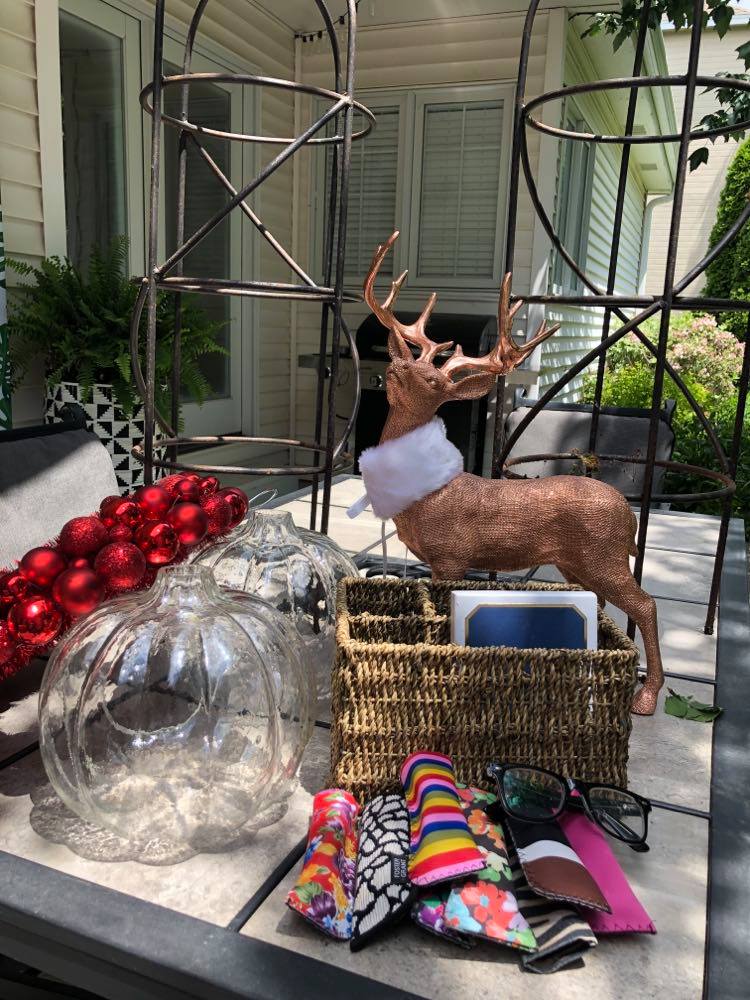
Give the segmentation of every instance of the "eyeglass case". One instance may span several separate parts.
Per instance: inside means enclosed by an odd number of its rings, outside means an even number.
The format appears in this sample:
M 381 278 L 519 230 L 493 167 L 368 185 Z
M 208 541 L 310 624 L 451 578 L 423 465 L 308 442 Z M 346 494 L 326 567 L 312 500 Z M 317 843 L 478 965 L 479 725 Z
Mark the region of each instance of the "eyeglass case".
M 411 917 L 415 924 L 427 932 L 444 939 L 465 949 L 472 949 L 477 943 L 476 938 L 466 936 L 450 927 L 445 920 L 445 911 L 447 900 L 451 891 L 450 886 L 446 884 L 423 890 L 413 903 L 411 909 Z
M 534 932 L 537 943 L 537 951 L 529 953 L 521 952 L 520 956 L 522 967 L 527 971 L 542 974 L 550 974 L 582 961 L 586 952 L 597 945 L 597 938 L 587 922 L 571 905 L 539 895 L 530 887 L 525 878 L 516 853 L 509 845 L 509 861 L 519 907 Z
M 587 911 L 586 918 L 592 929 L 598 934 L 629 933 L 627 932 L 656 933 L 655 925 L 633 892 L 603 832 L 584 815 L 567 811 L 557 820 L 568 841 L 597 882 L 611 907 L 611 914 L 595 910 Z
M 505 825 L 515 846 L 524 875 L 531 888 L 542 896 L 583 906 L 598 911 L 610 912 L 610 906 L 596 881 L 569 843 L 558 823 L 554 820 L 540 823 L 530 823 L 506 814 Z
M 502 828 L 486 813 L 486 807 L 496 801 L 496 796 L 491 793 L 458 785 L 458 791 L 470 830 L 485 861 L 485 868 L 454 882 L 446 904 L 444 916 L 447 926 L 453 930 L 526 951 L 535 951 L 537 947 L 535 936 L 524 916 L 519 911 Z
M 339 789 L 329 789 L 315 794 L 302 870 L 295 886 L 288 894 L 287 905 L 327 935 L 339 940 L 347 940 L 351 937 L 353 920 L 352 909 L 356 872 L 357 841 L 356 820 L 360 805 L 349 792 Z
M 396 922 L 407 912 L 413 896 L 412 886 L 408 873 L 410 843 L 409 832 L 409 817 L 404 798 L 398 794 L 385 794 L 374 797 L 365 807 L 360 819 L 356 890 L 353 908 L 353 927 L 350 945 L 352 951 L 359 950 L 376 934 Z
M 410 822 L 410 844 L 411 854 L 409 872 L 412 882 L 420 886 L 434 885 L 484 868 L 485 862 L 474 841 L 461 808 L 451 759 L 443 754 L 427 751 L 419 751 L 408 756 L 402 765 L 400 777 L 405 793 Z

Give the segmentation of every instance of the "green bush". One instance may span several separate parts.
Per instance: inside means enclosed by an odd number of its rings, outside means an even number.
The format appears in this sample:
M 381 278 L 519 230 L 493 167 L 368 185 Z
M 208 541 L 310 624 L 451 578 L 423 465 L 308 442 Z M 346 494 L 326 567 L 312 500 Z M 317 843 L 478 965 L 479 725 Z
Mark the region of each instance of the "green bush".
M 745 225 L 736 239 L 706 269 L 705 295 L 720 298 L 746 299 L 750 293 L 750 227 Z M 727 171 L 723 188 L 719 198 L 717 217 L 709 238 L 709 247 L 713 247 L 724 235 L 746 206 L 750 184 L 750 138 L 740 145 Z M 743 313 L 722 313 L 718 317 L 720 324 L 743 340 L 747 325 L 747 316 Z
M 741 370 L 743 347 L 732 333 L 720 327 L 712 315 L 687 314 L 674 314 L 671 320 L 667 357 L 676 372 L 684 378 L 688 378 L 711 394 L 721 395 L 733 392 Z M 628 334 L 610 348 L 607 355 L 607 371 L 614 372 L 624 367 L 643 364 L 655 366 L 655 357 L 634 334 Z M 655 344 L 659 334 L 658 319 L 652 318 L 643 324 L 643 330 Z M 591 383 L 592 376 L 588 375 L 587 384 Z
M 36 268 L 8 260 L 8 264 L 19 273 L 35 281 L 15 288 L 9 319 L 12 389 L 19 385 L 31 363 L 42 357 L 48 385 L 63 381 L 80 382 L 87 398 L 94 383 L 113 384 L 115 400 L 129 416 L 137 400 L 131 369 L 129 341 L 131 319 L 138 289 L 127 277 L 128 244 L 125 237 L 117 237 L 106 251 L 94 247 L 85 276 L 69 259 L 46 258 Z M 205 312 L 184 295 L 181 316 L 181 360 L 182 386 L 196 402 L 202 403 L 212 391 L 198 364 L 202 354 L 227 352 L 215 339 L 222 326 L 210 320 Z M 169 414 L 174 324 L 174 296 L 163 292 L 157 296 L 156 403 L 162 413 Z M 141 322 L 141 346 L 145 341 L 146 309 Z

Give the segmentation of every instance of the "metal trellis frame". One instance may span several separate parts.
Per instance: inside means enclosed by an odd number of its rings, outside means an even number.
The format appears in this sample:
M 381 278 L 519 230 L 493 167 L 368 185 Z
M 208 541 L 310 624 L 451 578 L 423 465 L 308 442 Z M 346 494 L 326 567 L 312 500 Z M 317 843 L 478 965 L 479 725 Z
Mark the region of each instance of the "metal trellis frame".
M 676 275 L 677 252 L 690 142 L 695 139 L 710 139 L 750 126 L 750 121 L 712 129 L 693 129 L 692 118 L 696 87 L 712 89 L 719 87 L 750 91 L 750 82 L 698 74 L 698 64 L 703 23 L 703 0 L 694 0 L 690 47 L 686 73 L 677 75 L 643 76 L 642 71 L 651 0 L 642 1 L 632 77 L 590 82 L 557 89 L 527 100 L 525 94 L 532 32 L 540 0 L 531 0 L 524 25 L 515 100 L 506 251 L 506 270 L 513 270 L 519 183 L 522 172 L 532 203 L 554 250 L 579 279 L 587 295 L 524 294 L 527 304 L 584 306 L 604 309 L 601 341 L 544 391 L 506 441 L 504 433 L 502 407 L 497 408 L 492 468 L 494 476 L 516 475 L 515 468 L 527 462 L 558 458 L 574 460 L 581 458 L 573 454 L 526 455 L 507 461 L 512 448 L 539 412 L 573 379 L 595 361 L 598 365 L 590 435 L 590 450 L 595 453 L 607 350 L 631 331 L 656 358 L 646 457 L 600 455 L 598 460 L 644 465 L 643 487 L 638 497 L 640 511 L 635 576 L 642 577 L 651 503 L 721 499 L 722 515 L 705 626 L 706 633 L 712 633 L 733 499 L 750 375 L 750 316 L 738 389 L 738 401 L 733 436 L 727 455 L 708 417 L 667 358 L 670 316 L 674 310 L 737 311 L 750 313 L 750 301 L 729 300 L 682 294 L 739 234 L 750 216 L 750 202 L 718 242 L 682 278 Z M 530 161 L 527 137 L 528 128 L 562 140 L 622 146 L 607 283 L 604 289 L 591 280 L 563 245 L 540 198 Z M 677 143 L 677 161 L 662 294 L 653 296 L 614 294 L 631 146 L 646 143 Z M 703 428 L 717 464 L 718 470 L 655 459 L 665 374 L 673 380 Z M 541 122 L 534 114 L 546 104 L 576 94 L 628 90 L 629 94 L 624 130 L 621 135 L 597 135 L 569 130 Z M 634 134 L 636 103 L 641 88 L 677 87 L 684 88 L 684 107 L 680 131 L 669 135 Z M 653 493 L 655 467 L 691 475 L 700 488 L 692 493 Z M 659 335 L 656 343 L 641 329 L 644 320 L 659 315 Z M 713 481 L 713 489 L 702 489 L 705 480 Z M 613 317 L 622 324 L 610 332 Z M 625 309 L 638 310 L 633 316 Z
M 372 112 L 354 99 L 354 80 L 357 20 L 355 0 L 348 0 L 345 57 L 341 52 L 333 20 L 325 0 L 312 0 L 323 22 L 323 32 L 330 45 L 333 70 L 333 89 L 245 73 L 192 73 L 193 50 L 200 23 L 210 0 L 197 0 L 185 42 L 182 73 L 165 76 L 163 62 L 165 0 L 156 0 L 152 81 L 140 92 L 141 107 L 152 118 L 148 256 L 147 273 L 141 280 L 130 329 L 131 358 L 136 386 L 144 400 L 145 438 L 132 452 L 144 464 L 144 482 L 152 483 L 155 468 L 190 470 L 227 475 L 296 475 L 313 479 L 311 527 L 316 527 L 319 482 L 323 488 L 320 529 L 327 532 L 332 474 L 350 465 L 353 459 L 346 449 L 356 420 L 360 390 L 359 365 L 354 339 L 342 315 L 343 303 L 360 299 L 343 291 L 347 204 L 352 143 L 369 133 L 375 122 Z M 184 292 L 322 303 L 314 437 L 304 440 L 240 435 L 182 436 L 178 433 L 181 371 L 181 304 Z M 332 168 L 328 197 L 323 284 L 316 282 L 280 243 L 248 202 L 249 196 L 300 149 L 313 145 L 332 148 Z M 190 120 L 190 85 L 200 81 L 271 89 L 323 98 L 330 106 L 296 137 L 242 134 L 198 125 Z M 185 275 L 183 266 L 186 255 L 234 210 L 240 210 L 300 281 L 296 283 L 222 279 Z M 179 456 L 181 447 L 192 445 L 212 446 L 239 442 L 312 452 L 312 463 L 265 468 L 192 464 Z M 177 247 L 163 263 L 158 261 L 158 221 L 162 125 L 179 130 L 177 195 L 176 212 Z M 252 179 L 237 190 L 204 146 L 204 135 L 228 142 L 259 143 L 283 147 Z M 184 231 L 187 190 L 187 152 L 191 145 L 228 197 L 226 204 L 188 236 Z M 158 410 L 155 400 L 156 315 L 158 294 L 163 290 L 174 294 L 175 319 L 171 383 L 171 412 L 168 418 Z M 336 436 L 336 387 L 342 335 L 353 357 L 355 402 L 343 432 Z M 179 118 L 163 111 L 164 91 L 179 87 L 181 100 Z M 144 309 L 146 313 L 145 373 L 139 358 Z M 355 132 L 352 125 L 355 109 L 363 116 L 364 126 Z M 162 435 L 156 444 L 168 452 L 163 460 L 154 453 L 157 428 Z M 326 395 L 326 354 L 331 350 L 328 391 Z M 334 134 L 325 132 L 330 121 Z

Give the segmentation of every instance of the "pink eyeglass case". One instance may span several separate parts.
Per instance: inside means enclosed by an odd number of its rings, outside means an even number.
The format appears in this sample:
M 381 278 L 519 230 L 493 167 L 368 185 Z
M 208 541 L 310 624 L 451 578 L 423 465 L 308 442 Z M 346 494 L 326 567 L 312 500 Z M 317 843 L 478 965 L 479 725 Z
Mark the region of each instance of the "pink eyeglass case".
M 583 814 L 566 811 L 558 818 L 558 822 L 571 846 L 595 880 L 611 908 L 611 913 L 590 909 L 585 909 L 585 917 L 591 928 L 597 934 L 638 933 L 656 933 L 656 929 L 650 917 L 634 894 L 602 831 Z

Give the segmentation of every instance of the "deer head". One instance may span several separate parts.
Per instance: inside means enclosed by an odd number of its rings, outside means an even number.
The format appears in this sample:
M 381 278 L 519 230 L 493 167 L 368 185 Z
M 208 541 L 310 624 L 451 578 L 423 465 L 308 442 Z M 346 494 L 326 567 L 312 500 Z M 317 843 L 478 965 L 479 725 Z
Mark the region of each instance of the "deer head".
M 365 303 L 388 330 L 388 350 L 392 360 L 386 376 L 387 398 L 392 408 L 408 412 L 426 423 L 443 403 L 453 400 L 477 399 L 485 395 L 492 389 L 498 375 L 506 375 L 526 359 L 539 344 L 556 332 L 560 324 L 548 328 L 543 322 L 534 337 L 519 347 L 511 336 L 512 320 L 524 303 L 520 300 L 510 307 L 511 273 L 506 274 L 502 283 L 498 312 L 498 339 L 491 351 L 482 358 L 466 357 L 459 345 L 439 368 L 434 362 L 439 355 L 453 347 L 453 342 L 436 343 L 428 338 L 425 329 L 437 298 L 436 293 L 432 293 L 422 313 L 413 324 L 407 325 L 398 320 L 393 312 L 393 307 L 408 272 L 404 271 L 391 285 L 390 292 L 382 304 L 376 298 L 374 285 L 383 261 L 399 236 L 396 230 L 385 243 L 377 247 L 364 286 Z M 415 359 L 408 344 L 420 347 L 420 355 Z M 469 373 L 454 381 L 455 374 Z

